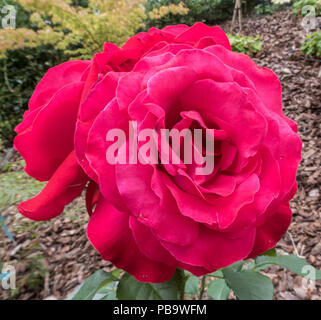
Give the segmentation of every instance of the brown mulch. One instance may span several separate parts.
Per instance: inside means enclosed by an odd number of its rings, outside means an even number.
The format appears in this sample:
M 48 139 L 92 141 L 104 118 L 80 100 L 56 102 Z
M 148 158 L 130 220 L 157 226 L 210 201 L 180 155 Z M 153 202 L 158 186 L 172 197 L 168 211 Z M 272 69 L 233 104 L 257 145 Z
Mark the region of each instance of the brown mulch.
M 299 133 L 303 141 L 303 159 L 298 172 L 298 191 L 291 203 L 294 216 L 289 232 L 280 242 L 277 248 L 282 252 L 301 255 L 316 268 L 321 269 L 321 145 L 321 78 L 317 76 L 321 73 L 321 64 L 308 62 L 300 58 L 300 47 L 305 34 L 299 20 L 288 11 L 283 11 L 270 16 L 254 16 L 246 18 L 243 23 L 243 35 L 260 35 L 264 45 L 264 51 L 253 58 L 258 65 L 272 69 L 280 78 L 283 86 L 284 113 L 298 123 Z M 87 216 L 83 209 L 78 212 L 78 208 L 84 208 L 84 199 L 78 199 L 68 212 L 49 222 L 35 224 L 17 214 L 16 208 L 8 208 L 8 225 L 18 243 L 13 244 L 0 231 L 0 254 L 1 260 L 16 266 L 18 284 L 20 289 L 13 298 L 18 299 L 42 299 L 54 297 L 58 299 L 64 298 L 79 284 L 94 271 L 103 267 L 107 269 L 113 267 L 107 262 L 103 261 L 86 238 L 86 226 Z M 307 291 L 301 282 L 302 278 L 280 268 L 272 266 L 266 274 L 273 279 L 275 286 L 275 299 L 285 300 L 321 299 L 321 283 L 317 281 L 316 288 Z M 27 275 L 38 273 L 44 281 L 37 285 Z M 33 258 L 43 266 L 43 271 L 34 270 Z M 0 299 L 9 299 L 8 292 L 0 290 Z M 228 33 L 229 22 L 222 26 Z M 13 229 L 9 226 L 20 226 Z
M 0 232 L 0 244 L 5 244 L 0 246 L 0 255 L 2 260 L 16 267 L 17 287 L 19 291 L 14 297 L 14 299 L 43 299 L 53 297 L 57 299 L 62 299 L 72 292 L 74 288 L 80 284 L 95 271 L 102 268 L 111 269 L 112 265 L 108 262 L 102 260 L 100 256 L 90 243 L 86 237 L 86 224 L 88 220 L 87 213 L 84 212 L 85 204 L 82 197 L 74 201 L 71 211 L 48 222 L 31 222 L 27 219 L 16 213 L 16 207 L 11 207 L 6 211 L 10 214 L 7 219 L 6 224 L 13 235 L 15 239 L 16 243 L 14 244 Z M 0 291 L 0 299 L 9 298 L 9 291 Z M 40 285 L 35 284 L 35 277 L 42 279 Z M 44 272 L 40 276 L 41 270 L 38 269 L 44 268 Z M 36 262 L 38 268 L 34 267 Z

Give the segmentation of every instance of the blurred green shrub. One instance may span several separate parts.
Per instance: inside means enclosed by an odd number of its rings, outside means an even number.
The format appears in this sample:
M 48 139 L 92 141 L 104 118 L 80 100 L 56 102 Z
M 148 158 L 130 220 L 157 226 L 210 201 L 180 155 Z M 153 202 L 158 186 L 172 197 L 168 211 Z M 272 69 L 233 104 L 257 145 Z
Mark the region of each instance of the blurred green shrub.
M 14 127 L 21 121 L 23 113 L 27 107 L 29 99 L 36 85 L 47 70 L 47 69 L 61 61 L 61 54 L 50 45 L 44 46 L 45 45 L 34 48 L 25 48 L 17 50 L 11 50 L 7 52 L 5 59 L 0 60 L 0 83 L 2 84 L 0 88 L 0 137 L 3 147 L 10 146 L 14 135 Z
M 270 4 L 264 5 L 266 4 L 257 4 L 259 5 L 255 6 L 255 13 L 259 15 L 270 15 L 274 13 L 275 13 L 276 9 L 274 5 Z
M 29 99 L 36 85 L 49 68 L 59 63 L 72 59 L 84 59 L 91 58 L 94 53 L 102 50 L 104 42 L 109 41 L 120 45 L 139 28 L 143 26 L 146 15 L 144 5 L 146 0 L 20 0 L 0 0 L 0 9 L 5 5 L 15 5 L 17 14 L 16 21 L 16 29 L 0 29 L 0 148 L 11 146 L 14 135 L 13 129 L 21 121 L 23 113 L 27 107 Z
M 233 51 L 243 53 L 251 56 L 259 52 L 263 49 L 263 43 L 259 40 L 260 36 L 259 35 L 254 38 L 255 37 L 228 34 L 228 37 Z
M 301 48 L 301 49 L 307 57 L 308 56 L 312 56 L 317 58 L 321 58 L 321 31 L 318 31 L 306 36 L 306 40 L 303 44 Z
M 270 2 L 257 4 L 254 9 L 256 14 L 263 15 L 269 15 L 273 14 L 278 11 L 283 10 L 290 6 L 291 6 L 291 4 L 292 0 L 273 0 Z
M 233 14 L 235 0 L 161 0 L 147 0 L 145 7 L 147 15 L 146 24 L 146 29 L 153 27 L 163 28 L 167 25 L 182 24 L 192 25 L 197 22 L 202 22 L 211 25 L 217 24 L 219 22 L 231 18 Z M 159 19 L 155 19 L 148 14 L 157 8 L 174 4 L 178 5 L 183 2 L 184 7 L 188 9 L 188 12 L 184 14 L 174 14 L 170 13 Z M 243 6 L 244 10 L 248 12 L 254 8 L 254 0 L 245 0 Z
M 13 34 L 12 32 L 19 30 L 30 30 L 32 33 L 35 27 L 30 20 L 30 12 L 26 11 L 17 1 L 9 0 L 0 0 L 0 9 L 5 5 L 14 5 L 17 13 L 16 19 L 16 30 L 7 30 L 0 29 L 0 102 L 0 148 L 11 146 L 14 135 L 13 128 L 21 121 L 23 113 L 27 106 L 30 97 L 36 85 L 48 68 L 62 61 L 62 54 L 57 51 L 52 45 L 43 45 L 32 48 L 25 48 L 19 45 L 19 33 Z M 7 39 L 10 39 L 11 45 L 8 45 Z
M 138 29 L 142 27 L 145 16 L 144 4 L 146 0 L 88 0 L 87 7 L 75 5 L 76 2 L 69 0 L 16 0 L 20 6 L 30 14 L 30 22 L 34 28 L 18 28 L 14 30 L 0 30 L 0 37 L 1 43 L 0 50 L 0 54 L 11 48 L 28 47 L 33 47 L 50 44 L 55 46 L 59 50 L 63 50 L 66 56 L 70 57 L 87 59 L 92 57 L 93 53 L 101 51 L 104 42 L 108 41 L 120 45 Z

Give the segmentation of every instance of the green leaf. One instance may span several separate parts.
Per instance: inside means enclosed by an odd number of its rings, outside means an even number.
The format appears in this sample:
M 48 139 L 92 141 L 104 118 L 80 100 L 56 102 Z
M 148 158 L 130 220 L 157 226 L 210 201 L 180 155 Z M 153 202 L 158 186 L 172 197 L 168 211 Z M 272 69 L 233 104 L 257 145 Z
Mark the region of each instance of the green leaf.
M 119 278 L 120 275 L 122 271 L 121 269 L 113 269 L 115 270 L 111 271 L 112 275 L 117 278 Z
M 229 268 L 231 268 L 235 271 L 241 271 L 243 266 L 245 262 L 244 260 L 240 260 L 229 266 Z
M 235 271 L 241 271 L 245 262 L 244 260 L 240 260 L 229 266 L 231 268 Z M 220 269 L 216 271 L 211 273 L 207 274 L 207 276 L 212 276 L 220 278 L 223 278 L 224 276 L 222 271 L 224 270 L 222 269 Z
M 183 271 L 177 269 L 172 279 L 166 282 L 160 283 L 146 283 L 140 282 L 133 277 L 127 273 L 124 274 L 119 283 L 117 290 L 117 298 L 120 300 L 178 300 L 182 298 L 184 287 L 184 282 L 185 280 Z
M 210 276 L 219 277 L 219 278 L 224 276 L 222 272 L 222 269 L 220 269 L 216 271 L 209 274 L 207 275 Z
M 185 284 L 185 294 L 186 292 L 189 296 L 193 296 L 197 294 L 199 290 L 199 288 L 200 278 L 195 276 L 190 276 L 187 280 Z
M 268 250 L 262 254 L 260 255 L 262 256 L 266 256 L 277 257 L 277 253 L 275 249 L 276 248 L 273 248 Z
M 110 273 L 106 272 L 102 270 L 98 270 L 87 279 L 86 280 L 83 284 L 79 290 L 74 296 L 71 300 L 92 300 L 95 295 L 99 289 L 106 285 L 106 284 L 118 280 Z
M 273 284 L 271 279 L 257 272 L 250 270 L 243 271 L 239 272 L 234 271 L 231 267 L 223 268 L 223 273 L 227 284 L 233 291 L 239 300 L 273 300 Z
M 271 265 L 278 265 L 310 280 L 321 280 L 321 271 L 316 269 L 312 266 L 302 259 L 295 255 L 280 255 L 276 257 L 264 256 L 260 256 L 256 258 L 256 265 L 259 267 Z
M 110 291 L 109 293 L 100 299 L 101 300 L 117 300 L 116 293 L 115 291 Z
M 96 293 L 97 294 L 109 294 L 111 290 L 112 291 L 116 291 L 117 287 L 117 283 L 116 281 L 114 282 L 110 282 L 104 285 L 105 286 L 100 286 Z
M 227 285 L 224 279 L 217 279 L 210 282 L 207 291 L 207 293 L 212 299 L 217 300 L 225 300 L 227 299 L 229 295 L 231 290 L 230 289 Z
M 258 272 L 264 270 L 269 267 L 275 265 L 273 264 L 265 264 L 261 265 L 262 264 L 258 265 L 255 265 L 253 269 L 252 267 L 252 269 Z
M 99 289 L 96 293 L 98 296 L 95 295 L 95 299 L 98 298 L 98 300 L 117 300 L 116 293 L 118 281 L 116 282 L 112 282 L 108 283 Z

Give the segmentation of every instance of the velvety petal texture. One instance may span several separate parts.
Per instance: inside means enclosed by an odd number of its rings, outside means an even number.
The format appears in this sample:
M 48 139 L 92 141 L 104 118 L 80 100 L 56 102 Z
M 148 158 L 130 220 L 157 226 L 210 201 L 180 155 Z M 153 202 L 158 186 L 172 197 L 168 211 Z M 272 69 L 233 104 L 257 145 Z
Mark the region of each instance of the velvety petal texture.
M 58 215 L 66 204 L 79 195 L 89 181 L 86 191 L 86 205 L 90 216 L 87 232 L 88 238 L 104 259 L 108 260 L 143 282 L 162 282 L 170 279 L 177 268 L 183 268 L 198 276 L 215 271 L 242 259 L 256 256 L 275 246 L 289 227 L 292 215 L 289 204 L 296 191 L 296 173 L 301 157 L 302 142 L 296 132 L 296 125 L 282 114 L 282 97 L 280 81 L 271 70 L 257 66 L 248 56 L 232 52 L 227 36 L 219 27 L 212 27 L 197 22 L 192 28 L 185 25 L 169 26 L 161 30 L 154 28 L 131 37 L 121 48 L 109 43 L 105 44 L 103 52 L 96 54 L 91 61 L 78 61 L 66 63 L 50 70 L 36 89 L 22 123 L 17 128 L 16 147 L 25 159 L 27 173 L 40 180 L 49 180 L 48 184 L 38 196 L 21 204 L 18 209 L 28 218 L 45 221 Z M 191 161 L 186 161 L 182 154 L 171 153 L 178 148 L 171 139 L 164 143 L 161 130 L 197 130 L 202 133 L 201 140 L 210 139 L 214 141 L 213 150 L 198 148 L 195 135 L 185 144 L 185 135 L 179 137 L 178 146 L 185 150 L 190 147 L 194 156 Z M 138 163 L 128 161 L 133 155 L 128 152 L 133 142 L 129 139 L 134 123 L 138 135 L 148 129 L 154 134 L 149 142 L 157 146 L 158 154 L 152 155 L 138 150 Z M 117 158 L 126 160 L 110 163 L 106 153 L 116 143 L 108 138 L 108 134 L 121 129 L 124 137 L 118 141 Z M 201 160 L 204 154 L 213 162 L 212 170 L 205 174 Z M 136 148 L 144 147 L 144 143 L 140 140 Z M 49 86 L 56 76 L 58 81 Z

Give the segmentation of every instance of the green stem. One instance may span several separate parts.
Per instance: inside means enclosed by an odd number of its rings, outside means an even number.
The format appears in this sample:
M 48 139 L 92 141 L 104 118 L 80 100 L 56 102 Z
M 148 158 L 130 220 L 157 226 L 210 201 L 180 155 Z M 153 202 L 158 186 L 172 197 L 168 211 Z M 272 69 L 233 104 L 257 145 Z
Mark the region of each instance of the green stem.
M 204 275 L 201 279 L 201 286 L 199 296 L 199 300 L 202 300 L 205 290 L 205 282 L 206 278 Z
M 185 300 L 185 285 L 187 278 L 188 277 L 184 277 L 184 281 L 183 290 L 181 292 L 181 300 Z
M 180 298 L 181 300 L 185 300 L 185 285 L 188 278 L 187 274 L 186 276 L 183 270 L 180 270 L 181 274 L 181 280 L 179 284 L 180 294 Z

